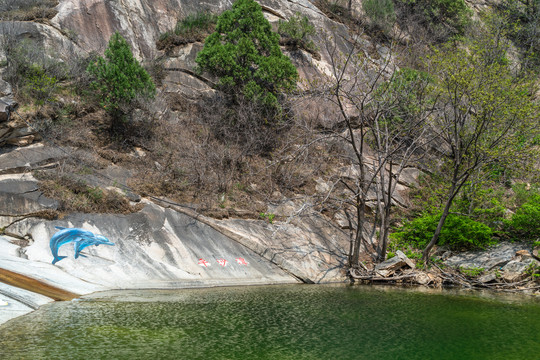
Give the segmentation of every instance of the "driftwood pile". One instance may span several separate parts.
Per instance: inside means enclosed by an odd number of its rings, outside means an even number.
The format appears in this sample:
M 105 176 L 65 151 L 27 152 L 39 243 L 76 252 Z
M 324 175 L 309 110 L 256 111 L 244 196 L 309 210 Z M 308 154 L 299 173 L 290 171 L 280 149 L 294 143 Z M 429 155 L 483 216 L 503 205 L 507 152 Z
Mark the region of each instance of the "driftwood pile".
M 421 269 L 417 268 L 415 262 L 407 257 L 403 252 L 397 251 L 394 257 L 376 265 L 371 269 L 362 264 L 360 268 L 353 268 L 349 269 L 350 278 L 354 281 L 373 283 L 380 282 L 419 285 L 434 287 L 451 286 L 458 286 L 470 289 L 488 289 L 497 291 L 510 292 L 540 293 L 540 277 L 530 274 L 530 266 L 528 272 L 522 268 L 517 273 L 505 269 L 513 264 L 532 264 L 532 268 L 536 267 L 540 269 L 540 259 L 526 250 L 516 252 L 515 256 L 508 264 L 509 266 L 501 267 L 488 272 L 480 271 L 472 275 L 469 270 L 449 267 L 436 263 L 432 263 Z

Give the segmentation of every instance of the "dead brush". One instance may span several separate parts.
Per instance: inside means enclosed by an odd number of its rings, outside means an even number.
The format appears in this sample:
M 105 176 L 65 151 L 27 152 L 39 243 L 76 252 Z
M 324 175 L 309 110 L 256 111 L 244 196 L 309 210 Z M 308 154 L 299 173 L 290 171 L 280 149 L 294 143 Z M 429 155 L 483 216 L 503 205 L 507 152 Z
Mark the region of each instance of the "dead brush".
M 39 185 L 40 189 L 46 197 L 58 200 L 60 204 L 59 211 L 68 212 L 99 213 L 115 213 L 126 214 L 136 212 L 140 210 L 143 205 L 131 205 L 127 198 L 115 190 L 108 190 L 87 185 L 84 181 L 77 179 L 67 175 L 60 175 L 53 173 L 49 173 L 37 172 L 36 177 L 40 180 Z

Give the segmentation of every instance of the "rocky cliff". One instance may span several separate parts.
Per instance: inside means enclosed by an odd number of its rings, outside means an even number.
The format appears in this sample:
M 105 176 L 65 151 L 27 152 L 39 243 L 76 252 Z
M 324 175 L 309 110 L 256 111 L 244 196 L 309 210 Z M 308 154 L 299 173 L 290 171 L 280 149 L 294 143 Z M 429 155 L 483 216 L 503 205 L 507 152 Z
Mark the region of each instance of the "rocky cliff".
M 0 322 L 32 310 L 47 302 L 109 289 L 164 288 L 242 284 L 266 284 L 296 282 L 314 283 L 344 281 L 351 223 L 343 219 L 330 218 L 306 207 L 306 201 L 283 196 L 278 192 L 275 201 L 263 205 L 267 212 L 277 216 L 277 220 L 246 219 L 231 217 L 220 220 L 202 215 L 188 205 L 169 201 L 166 196 L 141 197 L 126 185 L 134 175 L 130 169 L 122 168 L 106 150 L 85 145 L 84 140 L 94 135 L 87 133 L 79 134 L 77 142 L 59 147 L 48 140 L 40 142 L 40 134 L 46 126 L 46 113 L 43 128 L 32 126 L 17 113 L 9 85 L 0 80 L 0 279 L 0 300 L 9 303 L 8 307 L 0 307 Z M 13 20 L 0 22 L 0 32 L 16 42 L 27 41 L 44 50 L 47 56 L 66 62 L 93 52 L 102 53 L 111 35 L 117 31 L 127 40 L 138 60 L 151 61 L 159 58 L 165 73 L 159 95 L 179 94 L 185 99 L 195 99 L 213 91 L 209 84 L 193 74 L 195 56 L 203 44 L 195 42 L 163 51 L 156 46 L 161 34 L 174 28 L 177 19 L 202 11 L 221 12 L 231 6 L 231 1 L 196 2 L 185 0 L 124 0 L 118 1 L 60 0 L 51 17 L 33 21 Z M 46 171 L 52 169 L 61 174 L 69 173 L 66 164 L 82 160 L 87 164 L 100 164 L 92 173 L 86 173 L 84 165 L 71 175 L 84 183 L 109 191 L 118 191 L 141 210 L 125 214 L 62 212 L 57 201 L 44 195 L 34 174 L 36 170 Z M 344 24 L 328 16 L 310 1 L 264 0 L 260 2 L 267 18 L 275 28 L 279 19 L 286 19 L 297 12 L 308 17 L 318 31 L 314 40 L 321 47 L 327 30 L 337 39 L 348 36 L 349 30 Z M 86 257 L 75 259 L 72 244 L 59 248 L 65 259 L 53 265 L 49 239 L 57 232 L 56 226 L 82 228 L 108 237 L 116 246 L 89 247 L 82 252 Z M 330 71 L 329 55 L 296 50 L 291 56 L 302 78 L 300 85 Z M 367 59 L 376 67 L 388 61 L 389 49 L 364 36 L 360 38 Z M 399 187 L 395 202 L 404 205 L 407 186 L 416 182 L 418 170 L 410 169 L 408 178 Z M 324 104 L 315 104 L 322 115 L 321 125 L 331 127 L 334 120 Z M 331 185 L 318 178 L 314 191 L 324 194 Z M 121 156 L 144 158 L 145 150 L 137 149 L 131 154 Z M 163 164 L 149 162 L 145 166 L 163 169 Z M 350 167 L 341 170 L 356 175 L 357 169 Z M 166 104 L 156 111 L 170 111 Z M 345 48 L 345 44 L 337 41 L 338 46 Z

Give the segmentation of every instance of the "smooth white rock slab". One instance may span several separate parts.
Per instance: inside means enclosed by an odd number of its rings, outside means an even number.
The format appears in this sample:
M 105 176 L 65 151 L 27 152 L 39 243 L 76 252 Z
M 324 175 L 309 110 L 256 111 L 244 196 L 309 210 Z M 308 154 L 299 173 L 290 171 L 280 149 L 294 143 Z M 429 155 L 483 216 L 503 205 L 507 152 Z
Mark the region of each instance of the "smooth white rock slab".
M 0 325 L 12 319 L 26 314 L 34 311 L 34 309 L 24 304 L 4 295 L 0 294 Z M 7 302 L 7 305 L 4 304 Z

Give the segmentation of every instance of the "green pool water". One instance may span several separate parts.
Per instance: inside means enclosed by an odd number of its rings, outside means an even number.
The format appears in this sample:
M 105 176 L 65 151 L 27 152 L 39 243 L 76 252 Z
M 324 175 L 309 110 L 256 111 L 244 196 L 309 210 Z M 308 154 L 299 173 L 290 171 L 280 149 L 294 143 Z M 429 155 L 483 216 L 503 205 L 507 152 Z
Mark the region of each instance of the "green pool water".
M 283 359 L 540 359 L 540 301 L 533 297 L 501 297 L 446 291 L 430 292 L 382 287 L 331 285 L 292 285 L 288 286 L 242 287 L 163 291 L 133 291 L 113 292 L 88 299 L 50 304 L 33 313 L 13 320 L 0 327 L 0 359 Z

